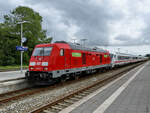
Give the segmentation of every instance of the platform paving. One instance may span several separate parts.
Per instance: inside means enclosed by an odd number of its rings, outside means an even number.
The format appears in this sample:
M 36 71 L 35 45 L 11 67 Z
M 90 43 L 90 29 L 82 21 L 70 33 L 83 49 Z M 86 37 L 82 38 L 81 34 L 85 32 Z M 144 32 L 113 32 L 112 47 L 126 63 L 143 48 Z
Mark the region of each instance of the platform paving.
M 22 74 L 20 71 L 12 71 L 4 72 L 0 72 L 0 82 L 6 80 L 20 78 L 25 77 L 25 75 L 26 69 L 25 71 L 24 69 Z
M 79 104 L 78 102 L 74 104 L 62 111 L 60 112 L 63 113 L 150 113 L 150 62 L 148 62 L 136 68 L 131 71 L 119 80 L 115 82 L 111 85 L 91 98 L 85 101 L 84 99 L 88 99 L 86 98 L 85 98 L 82 100 L 80 100 L 85 102 L 80 105 L 77 104 Z M 120 93 L 119 92 L 117 97 L 117 90 L 118 91 L 119 89 Z M 116 96 L 116 98 L 113 101 L 113 97 Z M 100 107 L 101 110 L 100 111 L 98 111 Z M 101 109 L 106 109 L 104 110 Z
M 150 113 L 150 61 L 141 72 L 135 78 L 123 92 L 118 97 L 108 108 L 104 113 Z

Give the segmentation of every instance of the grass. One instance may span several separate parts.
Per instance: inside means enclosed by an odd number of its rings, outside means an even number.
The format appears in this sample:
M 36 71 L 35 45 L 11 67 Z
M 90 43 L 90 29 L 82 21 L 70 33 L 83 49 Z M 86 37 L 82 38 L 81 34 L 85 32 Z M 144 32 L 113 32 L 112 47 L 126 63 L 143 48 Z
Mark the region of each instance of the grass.
M 11 66 L 0 66 L 0 70 L 7 70 L 5 71 L 10 70 L 16 70 L 20 69 L 20 65 L 13 65 Z M 27 69 L 28 67 L 29 66 L 25 65 L 24 64 L 23 69 Z

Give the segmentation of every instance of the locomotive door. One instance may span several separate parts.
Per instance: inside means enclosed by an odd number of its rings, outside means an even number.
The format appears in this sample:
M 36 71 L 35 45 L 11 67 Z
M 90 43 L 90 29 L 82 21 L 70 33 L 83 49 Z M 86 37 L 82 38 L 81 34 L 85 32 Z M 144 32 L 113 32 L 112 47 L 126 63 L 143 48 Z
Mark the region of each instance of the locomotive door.
M 82 53 L 82 63 L 83 65 L 86 64 L 86 54 L 84 53 Z
M 65 53 L 64 51 L 65 57 L 65 68 L 68 69 L 70 68 L 71 62 L 70 50 L 69 49 L 65 49 Z
M 103 62 L 102 59 L 102 55 L 100 55 L 100 64 L 104 63 Z

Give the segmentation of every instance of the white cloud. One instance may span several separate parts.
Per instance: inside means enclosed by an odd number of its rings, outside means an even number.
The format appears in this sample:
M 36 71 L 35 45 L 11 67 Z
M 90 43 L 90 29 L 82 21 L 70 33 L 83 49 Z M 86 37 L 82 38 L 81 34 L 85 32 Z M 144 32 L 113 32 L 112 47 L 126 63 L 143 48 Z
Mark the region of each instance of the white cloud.
M 65 0 L 61 1 L 57 0 L 51 1 L 47 0 L 43 1 L 37 0 L 24 0 L 20 1 L 13 0 L 0 1 L 0 6 L 1 4 L 0 10 L 1 14 L 9 11 L 20 5 L 28 6 L 32 8 L 36 11 L 40 13 L 43 18 L 43 28 L 47 30 L 47 36 L 53 36 L 55 41 L 58 40 L 62 40 L 71 41 L 72 37 L 74 39 L 88 38 L 88 44 L 92 46 L 99 45 L 111 45 L 115 46 L 126 45 L 146 45 L 150 44 L 150 37 L 149 39 L 150 31 L 149 33 L 150 25 L 150 1 L 146 0 L 140 1 L 142 0 L 110 0 L 83 0 L 85 1 L 79 0 L 74 1 L 72 0 Z M 144 50 L 139 52 L 145 53 Z M 145 48 L 140 47 L 143 49 Z
M 134 4 L 138 3 L 139 4 L 138 0 L 137 2 L 134 1 L 124 0 L 120 2 L 119 0 L 113 0 L 110 5 L 116 10 L 113 11 L 117 11 L 121 13 L 122 14 L 122 18 L 119 19 L 121 20 L 114 20 L 109 22 L 110 34 L 110 45 L 116 45 L 114 44 L 119 45 L 117 44 L 122 45 L 120 44 L 125 45 L 129 45 L 131 44 L 132 46 L 132 43 L 127 43 L 132 39 L 139 40 L 139 42 L 142 36 L 143 38 L 143 30 L 146 28 L 147 24 L 144 20 L 142 16 L 138 14 L 139 12 L 137 10 L 141 9 L 138 7 L 135 8 L 136 5 Z M 128 38 L 128 41 L 124 41 L 126 42 L 120 40 L 116 40 L 116 37 L 120 36 L 124 36 L 123 35 L 127 36 L 123 38 Z M 134 8 L 131 7 L 133 6 Z M 141 43 L 143 43 L 142 41 Z

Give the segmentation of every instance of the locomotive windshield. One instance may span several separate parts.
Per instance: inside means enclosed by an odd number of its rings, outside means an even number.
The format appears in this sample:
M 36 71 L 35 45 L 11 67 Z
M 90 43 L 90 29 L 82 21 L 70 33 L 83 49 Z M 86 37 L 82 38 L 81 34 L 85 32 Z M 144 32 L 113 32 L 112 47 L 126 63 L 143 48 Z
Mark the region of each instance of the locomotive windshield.
M 50 55 L 52 48 L 53 47 L 38 47 L 37 49 L 36 47 L 33 53 L 33 56 L 50 56 Z

